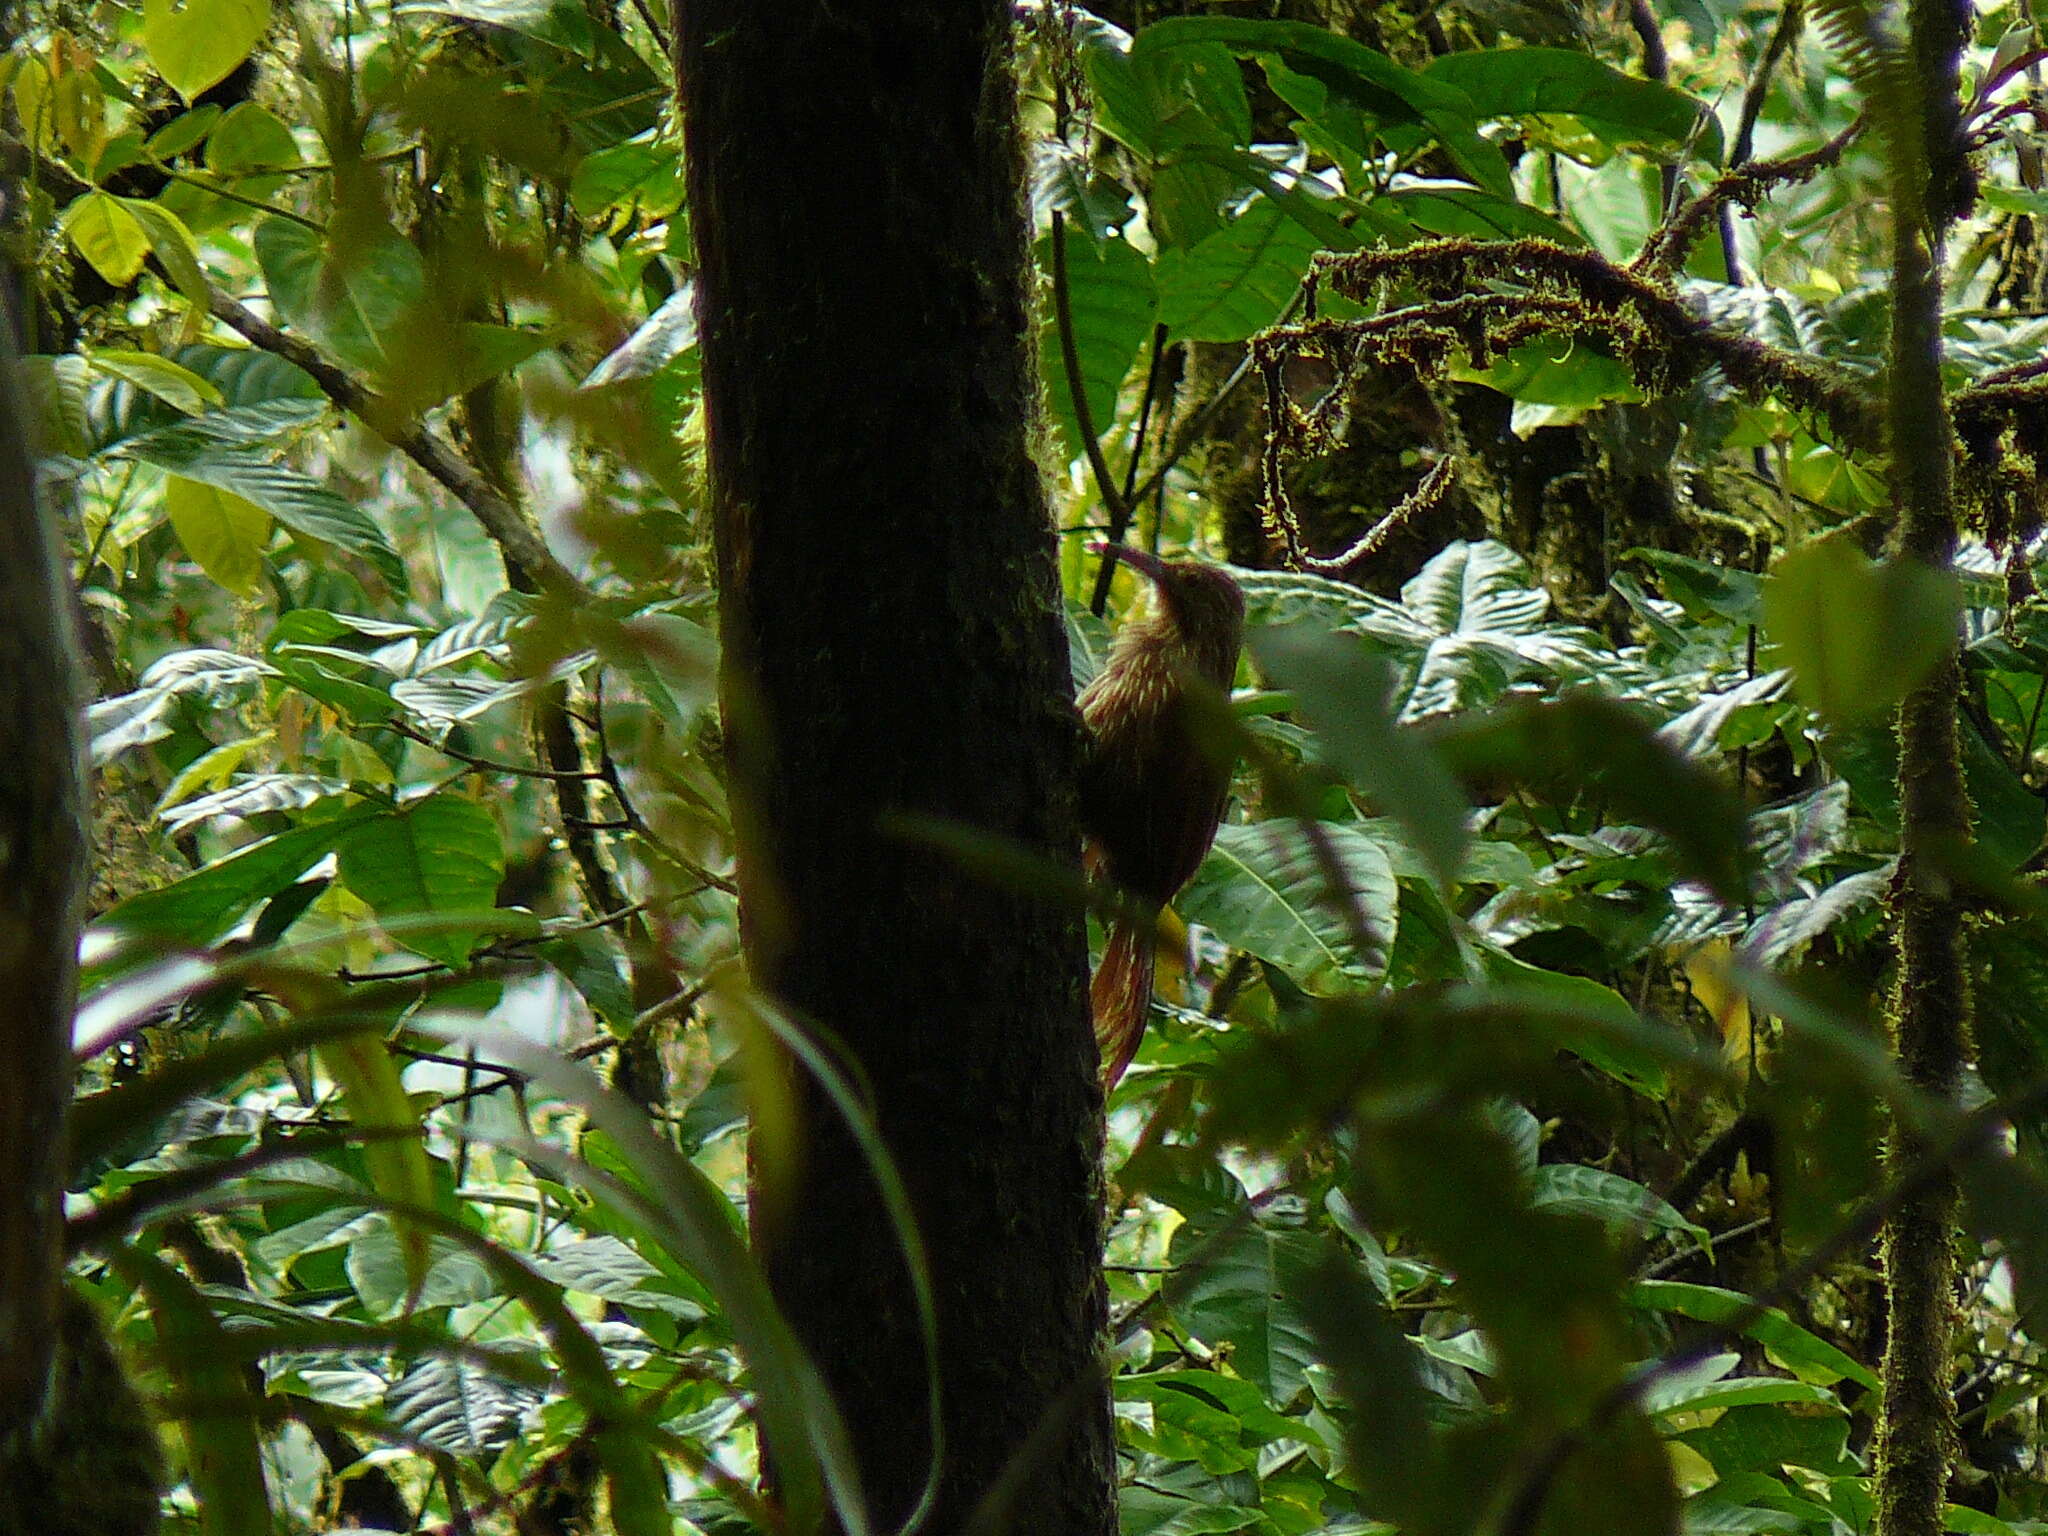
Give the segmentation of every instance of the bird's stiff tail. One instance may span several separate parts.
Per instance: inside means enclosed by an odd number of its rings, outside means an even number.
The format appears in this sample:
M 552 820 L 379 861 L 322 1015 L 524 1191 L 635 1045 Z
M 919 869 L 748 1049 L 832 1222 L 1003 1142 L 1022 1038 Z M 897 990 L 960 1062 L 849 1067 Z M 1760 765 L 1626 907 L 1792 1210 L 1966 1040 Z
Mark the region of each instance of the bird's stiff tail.
M 1149 1012 L 1154 987 L 1155 943 L 1152 924 L 1122 918 L 1115 923 L 1091 984 L 1091 1001 L 1096 1036 L 1101 1057 L 1105 1093 L 1113 1089 L 1138 1052 Z

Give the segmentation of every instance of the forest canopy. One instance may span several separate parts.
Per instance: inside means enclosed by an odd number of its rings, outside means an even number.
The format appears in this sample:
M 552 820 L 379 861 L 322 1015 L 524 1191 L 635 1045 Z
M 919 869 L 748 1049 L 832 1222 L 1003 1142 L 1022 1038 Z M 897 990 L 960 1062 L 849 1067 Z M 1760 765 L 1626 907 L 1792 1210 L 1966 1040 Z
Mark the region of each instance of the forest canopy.
M 0 1118 L 65 1148 L 62 1232 L 24 1186 L 0 1230 L 46 1246 L 72 1301 L 0 1308 L 50 1405 L 0 1429 L 0 1531 L 407 1532 L 1043 1531 L 1032 1477 L 1064 1477 L 1125 1534 L 2025 1533 L 2048 1528 L 2038 1310 L 2048 1303 L 2048 618 L 2036 582 L 2048 491 L 2048 44 L 2018 4 L 1562 0 L 792 3 L 784 34 L 709 0 L 150 1 L 0 10 L 0 137 L 19 412 L 82 674 L 90 820 L 70 1085 L 8 1044 Z M 1201 735 L 1234 769 L 1216 840 L 1162 919 L 1148 1028 L 1099 1115 L 1079 1066 L 1083 927 L 1098 955 L 1128 896 L 1084 875 L 1072 801 L 1088 748 L 1073 702 L 1156 598 L 1102 543 L 1226 570 L 1246 599 L 1247 644 Z M 989 898 L 925 913 L 963 969 L 869 1035 L 814 1018 L 783 977 L 918 977 L 913 925 L 797 967 L 809 897 L 774 880 L 828 844 Z M 1036 723 L 980 742 L 1046 802 L 978 820 L 771 792 L 817 742 L 852 741 L 884 783 L 926 686 Z M 915 417 L 931 406 L 922 510 L 832 503 L 791 547 L 742 491 L 772 413 L 834 445 Z M 957 1360 L 1033 1353 L 961 1292 L 1026 1275 L 1060 1220 L 1090 1236 L 1070 1321 L 1093 1366 L 960 1376 Z M 0 678 L 0 939 L 22 903 L 36 773 L 8 723 L 64 701 L 24 670 Z M 902 698 L 842 697 L 764 724 L 766 647 L 833 631 L 789 671 L 857 662 Z M 864 1328 L 907 1345 L 900 1371 L 845 1366 L 807 1307 L 848 1265 L 883 1286 Z M 951 101 L 997 180 L 954 202 L 890 118 Z M 834 136 L 809 72 L 751 132 L 704 126 L 741 83 L 774 101 L 777 37 L 875 113 Z M 771 228 L 822 285 L 738 306 L 728 250 Z M 873 1195 L 840 1229 L 761 1235 L 834 1158 Z M 974 409 L 1005 417 L 1011 479 L 945 484 Z M 964 278 L 927 296 L 875 254 L 929 238 Z M 949 571 L 974 606 L 861 627 Z M 982 1007 L 1045 1023 L 1009 1057 L 973 1055 Z M 32 650 L 29 588 L 0 579 L 0 661 Z M 821 335 L 869 349 L 808 383 L 773 371 Z M 989 1159 L 1041 1107 L 1063 1160 Z M 957 1109 L 965 1136 L 906 1126 L 899 1082 Z M 814 152 L 861 206 L 760 169 Z M 976 76 L 920 77 L 977 26 Z M 987 353 L 917 352 L 961 315 Z M 1050 1063 L 995 1110 L 998 1060 Z M 916 1427 L 907 1471 L 877 1462 L 895 1424 Z M 940 1468 L 993 1458 L 963 1504 Z

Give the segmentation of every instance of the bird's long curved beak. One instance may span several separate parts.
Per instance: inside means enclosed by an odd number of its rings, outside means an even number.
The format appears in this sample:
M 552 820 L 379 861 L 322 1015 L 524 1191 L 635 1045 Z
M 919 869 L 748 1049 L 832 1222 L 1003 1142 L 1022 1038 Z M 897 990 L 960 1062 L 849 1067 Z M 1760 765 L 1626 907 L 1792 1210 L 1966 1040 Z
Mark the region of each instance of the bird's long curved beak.
M 1124 562 L 1156 583 L 1163 582 L 1165 575 L 1164 563 L 1158 558 L 1146 551 L 1122 544 L 1113 544 L 1103 541 L 1092 541 L 1088 547 L 1091 552 Z

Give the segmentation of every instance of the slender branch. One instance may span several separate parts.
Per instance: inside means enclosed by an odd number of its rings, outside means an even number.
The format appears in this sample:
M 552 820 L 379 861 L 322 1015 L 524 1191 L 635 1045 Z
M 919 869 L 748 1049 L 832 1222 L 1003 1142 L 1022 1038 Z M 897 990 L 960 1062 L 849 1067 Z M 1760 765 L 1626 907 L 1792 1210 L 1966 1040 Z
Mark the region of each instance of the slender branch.
M 563 770 L 507 763 L 471 754 L 436 741 L 427 733 L 400 721 L 386 722 L 386 728 L 405 738 L 453 760 L 480 771 L 541 780 L 558 780 L 565 777 L 589 780 L 603 779 L 602 770 L 582 768 Z
M 1134 495 L 1143 448 L 1160 381 L 1168 328 L 1161 323 L 1154 328 L 1144 393 L 1123 485 L 1121 510 L 1112 508 L 1110 523 L 1106 533 L 1107 542 L 1120 545 L 1127 535 L 1129 521 L 1141 499 Z M 1105 552 L 1099 563 L 1090 603 L 1090 613 L 1099 618 L 1105 614 L 1115 571 L 1115 557 Z
M 549 551 L 534 528 L 508 500 L 424 424 L 397 411 L 324 357 L 313 346 L 280 330 L 228 295 L 209 291 L 209 312 L 255 346 L 287 360 L 307 373 L 337 406 L 360 419 L 387 442 L 404 454 L 467 508 L 510 561 L 531 574 L 542 590 L 569 602 L 588 601 L 588 591 Z
M 1299 569 L 1330 576 L 1342 576 L 1380 552 L 1393 535 L 1422 514 L 1441 508 L 1454 484 L 1455 461 L 1446 455 L 1430 468 L 1418 486 L 1347 549 L 1326 558 L 1308 553 L 1302 546 L 1299 525 L 1289 512 L 1286 516 L 1285 528 L 1291 562 Z
M 1713 184 L 1681 206 L 1651 237 L 1629 267 L 1629 271 L 1656 276 L 1679 268 L 1708 223 L 1733 205 L 1752 210 L 1764 198 L 1779 187 L 1805 181 L 1837 164 L 1845 151 L 1864 128 L 1860 118 L 1815 149 L 1786 157 L 1744 163 L 1723 173 Z

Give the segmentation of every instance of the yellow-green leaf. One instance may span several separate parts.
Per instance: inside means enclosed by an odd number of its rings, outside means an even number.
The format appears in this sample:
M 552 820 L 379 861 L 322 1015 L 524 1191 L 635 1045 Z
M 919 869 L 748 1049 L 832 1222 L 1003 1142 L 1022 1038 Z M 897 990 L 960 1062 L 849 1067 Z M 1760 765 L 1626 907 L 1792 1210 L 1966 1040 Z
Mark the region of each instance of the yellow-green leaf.
M 174 475 L 166 478 L 164 497 L 167 513 L 186 551 L 218 584 L 242 596 L 253 594 L 261 575 L 263 552 L 271 532 L 271 514 L 238 495 L 201 482 Z
M 122 288 L 136 279 L 149 252 L 151 242 L 141 223 L 120 198 L 95 190 L 74 201 L 63 215 L 62 226 L 76 248 L 108 283 Z
M 86 354 L 88 362 L 97 370 L 123 380 L 190 416 L 224 404 L 224 396 L 214 383 L 169 359 L 153 353 L 123 350 L 94 350 Z
M 56 81 L 53 101 L 57 129 L 65 145 L 81 164 L 89 166 L 96 161 L 107 137 L 104 95 L 96 77 L 85 73 L 66 73 Z
M 366 1167 L 377 1191 L 407 1206 L 430 1210 L 436 1200 L 431 1168 L 421 1140 L 418 1114 L 402 1087 L 399 1070 L 382 1038 L 353 1034 L 321 1045 L 318 1050 L 322 1065 L 342 1091 L 352 1120 L 359 1127 L 386 1133 L 412 1132 L 408 1135 L 387 1134 L 364 1142 L 362 1149 Z M 400 1236 L 409 1285 L 416 1292 L 425 1277 L 430 1255 L 427 1233 L 399 1213 L 392 1216 Z
M 1954 577 L 1910 561 L 1874 562 L 1845 537 L 1825 537 L 1793 550 L 1777 563 L 1762 587 L 1764 630 L 1775 664 L 1790 667 L 1800 701 L 1832 724 L 1854 724 L 1878 717 L 1897 704 L 1956 642 L 1961 595 Z
M 196 239 L 178 215 L 157 203 L 145 200 L 124 198 L 119 201 L 138 223 L 149 246 L 173 284 L 203 316 L 209 305 L 209 291 L 200 263 Z
M 42 60 L 31 57 L 22 60 L 12 84 L 17 114 L 24 133 L 35 150 L 42 154 L 53 154 L 57 145 L 57 116 L 52 98 L 52 83 L 48 68 Z
M 187 102 L 227 76 L 247 57 L 268 27 L 271 12 L 267 0 L 144 0 L 143 40 L 153 66 Z

